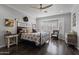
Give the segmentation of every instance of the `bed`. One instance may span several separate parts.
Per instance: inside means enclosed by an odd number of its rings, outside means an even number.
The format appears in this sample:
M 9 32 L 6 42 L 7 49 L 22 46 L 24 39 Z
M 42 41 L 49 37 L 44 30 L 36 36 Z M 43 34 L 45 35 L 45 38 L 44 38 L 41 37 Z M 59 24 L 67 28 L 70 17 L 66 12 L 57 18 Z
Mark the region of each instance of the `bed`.
M 50 34 L 47 32 L 38 32 L 34 33 L 22 33 L 21 35 L 21 39 L 26 40 L 32 41 L 35 42 L 36 45 L 42 45 L 47 42 L 48 42 L 50 38 Z

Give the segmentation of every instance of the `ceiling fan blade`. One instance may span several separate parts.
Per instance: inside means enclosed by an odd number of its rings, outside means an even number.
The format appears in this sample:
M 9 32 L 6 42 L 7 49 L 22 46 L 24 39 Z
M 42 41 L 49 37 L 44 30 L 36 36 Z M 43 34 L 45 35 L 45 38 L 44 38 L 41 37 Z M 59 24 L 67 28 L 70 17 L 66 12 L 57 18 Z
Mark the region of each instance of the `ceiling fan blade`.
M 41 9 L 45 9 L 50 7 L 54 5 L 52 4 L 49 5 L 41 8 Z
M 48 5 L 44 7 L 42 6 L 44 5 L 40 4 L 40 7 L 33 7 L 31 8 L 42 10 L 50 7 L 54 5 L 52 4 Z
M 41 8 L 34 7 L 30 7 L 35 9 L 39 9 Z
M 40 4 L 39 7 L 31 7 L 37 9 L 42 9 L 42 4 Z

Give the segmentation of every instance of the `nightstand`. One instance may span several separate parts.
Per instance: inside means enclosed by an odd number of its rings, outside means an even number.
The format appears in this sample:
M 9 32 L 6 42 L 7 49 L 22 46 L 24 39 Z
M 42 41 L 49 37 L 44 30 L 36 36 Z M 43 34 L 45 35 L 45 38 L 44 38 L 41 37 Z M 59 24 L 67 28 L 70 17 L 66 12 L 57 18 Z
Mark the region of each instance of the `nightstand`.
M 5 35 L 5 42 L 8 48 L 12 45 L 16 44 L 17 46 L 18 42 L 18 34 L 12 34 L 10 35 Z

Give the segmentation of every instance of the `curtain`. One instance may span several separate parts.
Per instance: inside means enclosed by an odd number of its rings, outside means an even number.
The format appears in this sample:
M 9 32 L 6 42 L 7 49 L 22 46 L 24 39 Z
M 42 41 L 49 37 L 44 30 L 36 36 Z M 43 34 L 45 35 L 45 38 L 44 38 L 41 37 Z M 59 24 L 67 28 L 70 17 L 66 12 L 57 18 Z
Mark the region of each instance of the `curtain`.
M 53 32 L 53 30 L 57 30 L 58 28 L 58 21 L 41 21 L 39 22 L 40 26 L 39 24 L 39 30 L 42 31 L 49 32 Z

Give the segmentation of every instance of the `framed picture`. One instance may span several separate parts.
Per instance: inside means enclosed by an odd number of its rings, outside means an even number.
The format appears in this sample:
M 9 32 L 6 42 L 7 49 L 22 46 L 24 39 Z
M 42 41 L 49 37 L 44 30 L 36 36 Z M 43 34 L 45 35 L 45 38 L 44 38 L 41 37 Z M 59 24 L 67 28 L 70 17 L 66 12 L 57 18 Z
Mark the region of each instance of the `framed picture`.
M 76 13 L 73 13 L 73 26 L 76 26 Z
M 5 19 L 5 26 L 12 27 L 14 26 L 14 20 L 10 19 Z

